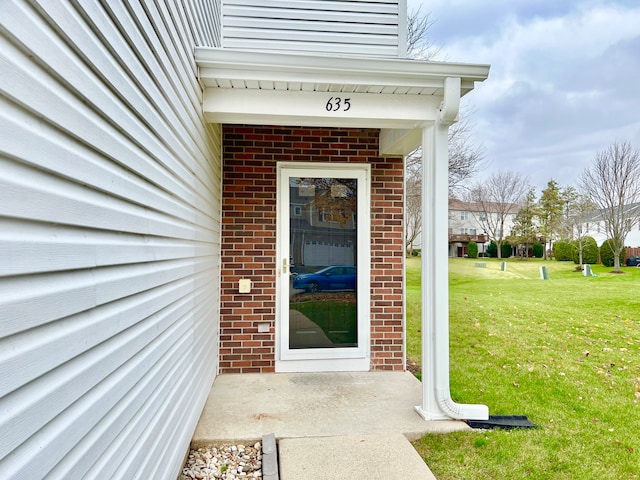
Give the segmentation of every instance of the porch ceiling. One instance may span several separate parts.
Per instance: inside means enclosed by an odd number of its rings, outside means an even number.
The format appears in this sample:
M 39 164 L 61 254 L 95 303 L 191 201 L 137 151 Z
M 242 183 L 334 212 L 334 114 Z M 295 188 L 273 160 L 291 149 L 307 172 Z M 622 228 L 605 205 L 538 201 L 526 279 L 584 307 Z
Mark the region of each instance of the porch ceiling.
M 201 83 L 205 89 L 203 105 L 206 120 L 215 123 L 236 123 L 281 125 L 357 127 L 387 129 L 386 138 L 392 138 L 394 145 L 403 145 L 402 151 L 421 138 L 416 130 L 437 119 L 445 93 L 446 78 L 460 78 L 460 97 L 474 89 L 475 82 L 486 80 L 489 70 L 489 65 L 416 61 L 412 60 L 292 54 L 248 51 L 244 50 L 198 47 L 195 53 Z

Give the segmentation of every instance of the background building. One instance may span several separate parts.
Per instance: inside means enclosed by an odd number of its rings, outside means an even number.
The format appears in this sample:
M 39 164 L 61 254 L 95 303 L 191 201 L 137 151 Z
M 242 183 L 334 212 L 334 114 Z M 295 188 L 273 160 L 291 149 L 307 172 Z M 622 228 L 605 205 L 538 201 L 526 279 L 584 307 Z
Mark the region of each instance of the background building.
M 467 246 L 469 242 L 477 242 L 479 253 L 484 253 L 489 243 L 492 239 L 486 227 L 486 219 L 487 215 L 493 215 L 495 224 L 495 219 L 499 210 L 492 212 L 486 212 L 477 205 L 471 202 L 467 202 L 455 199 L 449 199 L 449 257 L 464 257 L 467 253 Z M 504 239 L 510 234 L 513 227 L 517 210 L 514 208 L 508 212 L 505 218 L 503 237 Z

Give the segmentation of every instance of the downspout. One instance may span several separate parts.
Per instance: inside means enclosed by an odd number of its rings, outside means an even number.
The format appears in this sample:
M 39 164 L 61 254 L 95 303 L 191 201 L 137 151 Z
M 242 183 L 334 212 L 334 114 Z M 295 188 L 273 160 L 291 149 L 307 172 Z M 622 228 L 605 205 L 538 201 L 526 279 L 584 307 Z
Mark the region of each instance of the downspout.
M 446 78 L 444 84 L 444 94 L 437 121 L 433 124 L 425 126 L 423 130 L 423 151 L 422 166 L 423 170 L 422 193 L 423 237 L 422 254 L 422 362 L 423 404 L 415 409 L 425 420 L 463 419 L 486 420 L 490 414 L 486 405 L 457 404 L 450 396 L 449 355 L 449 302 L 448 279 L 448 127 L 457 120 L 460 100 L 460 78 Z

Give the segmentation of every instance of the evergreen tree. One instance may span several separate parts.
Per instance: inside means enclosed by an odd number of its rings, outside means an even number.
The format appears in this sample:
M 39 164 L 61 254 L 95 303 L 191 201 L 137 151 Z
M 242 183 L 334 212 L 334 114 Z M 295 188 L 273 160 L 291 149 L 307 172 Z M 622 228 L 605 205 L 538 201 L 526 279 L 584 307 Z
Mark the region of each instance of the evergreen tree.
M 508 239 L 509 243 L 523 249 L 520 255 L 527 257 L 529 256 L 529 246 L 536 241 L 538 233 L 535 223 L 535 219 L 537 215 L 536 195 L 535 188 L 531 187 L 525 196 L 524 200 L 524 204 L 515 217 L 512 233 Z
M 547 258 L 547 250 L 551 250 L 553 241 L 560 236 L 560 231 L 563 219 L 564 199 L 559 185 L 555 180 L 551 179 L 547 184 L 547 188 L 542 190 L 540 199 L 537 206 L 538 228 L 538 234 L 542 237 L 544 245 L 544 258 Z

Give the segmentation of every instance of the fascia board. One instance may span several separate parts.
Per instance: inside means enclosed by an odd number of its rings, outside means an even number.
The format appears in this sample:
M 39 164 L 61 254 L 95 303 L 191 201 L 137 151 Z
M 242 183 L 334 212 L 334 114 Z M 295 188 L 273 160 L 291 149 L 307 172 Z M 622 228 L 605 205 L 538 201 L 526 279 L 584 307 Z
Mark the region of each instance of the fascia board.
M 243 78 L 243 74 L 268 80 L 275 79 L 293 81 L 312 81 L 326 83 L 344 83 L 398 85 L 426 86 L 441 85 L 446 77 L 458 77 L 466 84 L 484 80 L 488 77 L 490 66 L 483 64 L 451 63 L 447 62 L 429 62 L 399 59 L 378 59 L 355 57 L 331 56 L 247 51 L 205 47 L 197 47 L 195 53 L 196 60 L 201 70 L 201 77 L 204 81 L 209 76 L 213 78 Z

